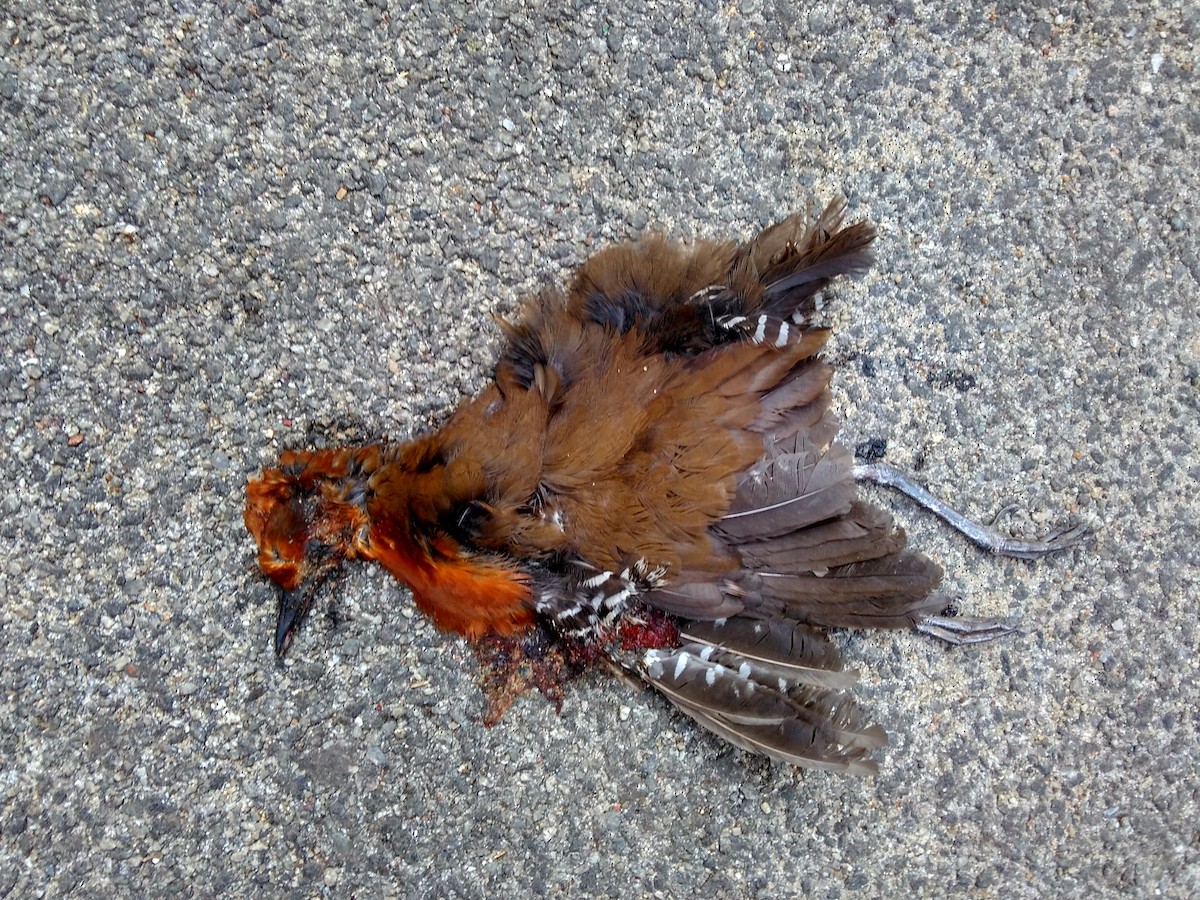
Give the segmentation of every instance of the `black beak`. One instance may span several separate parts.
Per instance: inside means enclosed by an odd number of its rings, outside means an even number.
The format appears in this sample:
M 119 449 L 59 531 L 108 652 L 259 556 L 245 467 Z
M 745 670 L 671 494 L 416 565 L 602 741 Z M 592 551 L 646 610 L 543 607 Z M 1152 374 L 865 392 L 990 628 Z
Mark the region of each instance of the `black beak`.
M 294 591 L 281 591 L 277 624 L 275 636 L 275 651 L 278 657 L 282 659 L 291 645 L 293 639 L 308 611 L 311 601 L 311 591 L 302 589 Z

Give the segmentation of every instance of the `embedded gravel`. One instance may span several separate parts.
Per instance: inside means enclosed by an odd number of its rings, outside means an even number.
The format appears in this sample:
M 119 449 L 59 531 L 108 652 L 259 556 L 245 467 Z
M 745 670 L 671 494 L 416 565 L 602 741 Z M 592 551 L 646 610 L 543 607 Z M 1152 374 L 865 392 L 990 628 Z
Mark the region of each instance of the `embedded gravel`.
M 1200 8 L 1169 2 L 794 2 L 537 4 L 98 3 L 17 0 L 0 13 L 0 533 L 0 896 L 843 897 L 971 893 L 1008 897 L 1200 894 L 1200 741 L 1197 600 L 1200 577 L 1200 315 L 1200 98 L 1196 75 Z M 1093 545 L 1035 564 L 987 558 L 905 504 L 883 494 L 918 546 L 942 560 L 965 613 L 1022 615 L 1033 633 L 998 645 L 951 650 L 911 633 L 839 636 L 864 678 L 859 697 L 893 736 L 879 776 L 861 781 L 773 766 L 708 738 L 657 699 L 600 677 L 572 689 L 560 715 L 534 696 L 486 730 L 470 652 L 414 614 L 406 594 L 378 570 L 353 568 L 334 617 L 315 616 L 281 666 L 270 650 L 274 603 L 240 519 L 245 480 L 284 449 L 415 434 L 485 383 L 500 340 L 492 320 L 605 244 L 658 228 L 679 236 L 743 236 L 817 198 L 839 195 L 880 226 L 877 269 L 829 296 L 843 439 L 910 471 L 978 519 L 1015 504 L 1001 524 L 1025 535 L 1078 519 L 1098 529 Z

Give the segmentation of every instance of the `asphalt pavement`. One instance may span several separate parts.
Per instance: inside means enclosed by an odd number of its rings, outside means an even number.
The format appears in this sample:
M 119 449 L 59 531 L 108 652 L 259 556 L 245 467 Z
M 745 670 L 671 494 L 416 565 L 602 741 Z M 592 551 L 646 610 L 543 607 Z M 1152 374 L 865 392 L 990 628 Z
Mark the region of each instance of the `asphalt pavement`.
M 1200 893 L 1200 451 L 1200 90 L 1196 89 L 1200 6 L 1182 2 L 821 3 L 591 4 L 182 3 L 16 1 L 0 13 L 0 506 L 0 896 L 559 897 L 1194 896 Z M 963 613 L 1022 616 L 1030 634 L 977 649 L 952 649 L 913 633 L 842 633 L 837 638 L 863 677 L 859 700 L 892 734 L 878 777 L 858 780 L 772 765 L 707 737 L 660 699 L 600 676 L 572 687 L 561 712 L 530 696 L 487 730 L 470 651 L 416 614 L 406 593 L 378 569 L 352 568 L 333 615 L 315 615 L 281 666 L 271 653 L 274 601 L 241 520 L 245 480 L 285 449 L 410 436 L 443 421 L 460 397 L 484 386 L 500 345 L 493 315 L 513 312 L 522 295 L 562 280 L 595 249 L 659 228 L 679 237 L 744 237 L 784 215 L 838 195 L 880 227 L 875 270 L 827 297 L 844 442 L 886 441 L 886 458 L 968 513 L 1027 536 L 1073 521 L 1097 530 L 1091 545 L 1036 563 L 990 559 L 911 506 L 876 489 L 921 549 L 941 560 Z

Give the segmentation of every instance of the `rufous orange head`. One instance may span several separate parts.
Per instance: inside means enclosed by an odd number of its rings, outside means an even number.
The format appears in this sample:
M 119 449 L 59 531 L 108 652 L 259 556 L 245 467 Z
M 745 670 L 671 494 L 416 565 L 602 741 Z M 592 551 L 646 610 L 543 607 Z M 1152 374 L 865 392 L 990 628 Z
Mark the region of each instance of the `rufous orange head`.
M 283 656 L 315 601 L 321 587 L 347 557 L 352 555 L 356 533 L 365 526 L 365 512 L 354 491 L 347 491 L 347 468 L 340 456 L 326 451 L 315 453 L 288 452 L 282 456 L 279 468 L 269 468 L 248 483 L 244 522 L 258 545 L 259 568 L 281 588 L 275 643 L 276 654 Z

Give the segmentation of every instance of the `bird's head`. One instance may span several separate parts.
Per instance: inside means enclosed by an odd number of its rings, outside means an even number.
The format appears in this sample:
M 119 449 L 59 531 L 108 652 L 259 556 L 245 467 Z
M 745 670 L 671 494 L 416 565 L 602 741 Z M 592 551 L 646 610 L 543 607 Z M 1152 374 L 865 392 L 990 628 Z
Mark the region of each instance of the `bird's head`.
M 258 545 L 258 562 L 261 570 L 281 588 L 275 643 L 276 654 L 283 657 L 314 602 L 320 588 L 348 556 L 353 556 L 356 538 L 367 529 L 366 494 L 359 465 L 347 464 L 343 454 L 285 452 L 278 468 L 267 468 L 247 485 L 247 500 L 244 515 L 245 524 Z

